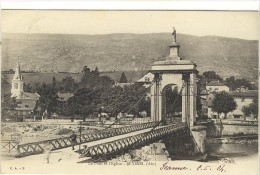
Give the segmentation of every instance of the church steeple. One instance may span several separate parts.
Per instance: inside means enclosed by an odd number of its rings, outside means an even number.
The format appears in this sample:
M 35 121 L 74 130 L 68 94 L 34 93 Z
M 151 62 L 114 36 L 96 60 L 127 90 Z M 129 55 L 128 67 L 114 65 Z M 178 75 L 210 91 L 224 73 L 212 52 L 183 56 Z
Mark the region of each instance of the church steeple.
M 16 80 L 14 79 L 18 80 L 22 80 L 21 72 L 20 71 L 20 65 L 18 61 L 17 63 L 17 67 L 16 65 L 15 73 L 13 77 L 13 80 Z
M 181 60 L 181 58 L 179 56 L 179 47 L 181 47 L 177 44 L 176 35 L 176 30 L 174 26 L 173 28 L 172 37 L 172 41 L 170 45 L 169 44 L 170 49 L 170 53 L 169 58 L 171 60 Z
M 23 80 L 20 70 L 20 65 L 18 61 L 17 63 L 17 67 L 16 65 L 15 73 L 12 80 L 12 87 L 11 91 L 12 97 L 17 97 L 18 99 L 21 95 L 23 91 L 23 82 L 22 78 Z

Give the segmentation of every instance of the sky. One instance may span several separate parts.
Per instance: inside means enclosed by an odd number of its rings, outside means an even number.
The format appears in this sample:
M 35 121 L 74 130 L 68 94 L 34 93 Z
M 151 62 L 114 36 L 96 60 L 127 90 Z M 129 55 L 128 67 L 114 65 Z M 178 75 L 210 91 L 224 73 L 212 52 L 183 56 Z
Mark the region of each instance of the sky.
M 252 40 L 259 40 L 259 14 L 255 12 L 207 11 L 83 11 L 75 10 L 73 11 L 65 10 L 2 10 L 2 32 L 15 33 L 47 33 L 70 34 L 91 34 L 128 33 L 150 33 L 171 32 L 174 25 L 178 33 L 195 35 L 196 36 L 203 36 L 212 35 L 245 39 Z

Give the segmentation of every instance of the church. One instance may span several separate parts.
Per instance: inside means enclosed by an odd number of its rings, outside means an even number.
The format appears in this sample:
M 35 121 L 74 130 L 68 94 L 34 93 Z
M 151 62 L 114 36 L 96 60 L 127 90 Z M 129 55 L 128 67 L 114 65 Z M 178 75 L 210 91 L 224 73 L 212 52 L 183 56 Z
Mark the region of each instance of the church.
M 18 102 L 18 105 L 16 109 L 18 116 L 24 116 L 28 115 L 33 112 L 34 109 L 40 97 L 40 95 L 36 93 L 24 92 L 23 86 L 24 84 L 23 80 L 23 76 L 21 75 L 20 66 L 18 62 L 15 71 L 15 73 L 12 80 L 12 84 L 11 91 L 12 97 L 15 97 L 17 102 Z

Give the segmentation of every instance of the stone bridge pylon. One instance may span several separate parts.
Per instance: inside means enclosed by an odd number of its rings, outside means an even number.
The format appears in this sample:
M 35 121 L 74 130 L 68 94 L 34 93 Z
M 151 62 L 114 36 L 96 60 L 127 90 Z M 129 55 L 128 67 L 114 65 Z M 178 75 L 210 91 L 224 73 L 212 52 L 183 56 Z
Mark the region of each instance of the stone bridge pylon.
M 154 79 L 155 83 L 151 86 L 151 117 L 152 121 L 161 121 L 165 120 L 166 114 L 166 103 L 165 92 L 168 87 L 173 85 L 177 86 L 178 91 L 182 96 L 182 122 L 186 122 L 191 128 L 196 120 L 196 107 L 197 87 L 196 83 L 197 79 L 198 70 L 196 69 L 197 65 L 191 61 L 187 60 L 182 60 L 179 55 L 179 49 L 180 47 L 176 41 L 176 31 L 173 27 L 172 40 L 169 46 L 170 50 L 170 53 L 168 57 L 166 57 L 164 61 L 157 61 L 152 64 L 150 72 L 154 74 Z

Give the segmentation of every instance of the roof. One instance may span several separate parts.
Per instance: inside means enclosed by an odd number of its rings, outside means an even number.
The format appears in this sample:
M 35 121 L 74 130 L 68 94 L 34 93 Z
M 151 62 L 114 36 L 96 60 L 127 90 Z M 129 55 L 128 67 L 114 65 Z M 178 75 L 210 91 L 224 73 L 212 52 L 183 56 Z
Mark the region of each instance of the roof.
M 37 99 L 41 96 L 37 93 L 32 93 L 26 92 L 22 92 L 21 95 L 16 99 Z
M 120 86 L 121 87 L 133 85 L 135 83 L 122 83 L 114 82 L 116 83 L 112 86 Z
M 253 98 L 258 96 L 258 90 L 249 90 L 247 91 L 242 91 L 244 92 L 238 91 L 234 91 L 228 93 L 235 98 L 236 97 L 249 98 Z M 214 98 L 214 94 L 209 94 L 207 98 L 208 106 L 211 107 L 212 105 L 213 100 Z
M 15 108 L 15 110 L 20 111 L 33 111 L 34 108 Z
M 74 96 L 74 94 L 72 93 L 62 93 L 58 92 L 57 94 L 58 98 L 57 100 L 62 101 L 66 101 L 70 98 Z
M 227 86 L 222 83 L 218 81 L 212 81 L 205 86 Z
M 18 99 L 19 102 L 17 107 L 16 110 L 33 110 L 35 107 L 37 103 L 37 99 L 29 98 L 21 98 L 23 99 Z
M 150 72 L 149 72 L 146 74 L 136 82 L 152 82 L 153 78 L 154 78 L 154 74 L 153 74 Z
M 253 98 L 258 96 L 258 90 L 249 90 L 245 91 L 234 91 L 230 92 L 230 96 L 231 95 L 234 97 L 244 97 Z
M 200 95 L 208 95 L 208 93 L 206 89 L 201 89 L 200 91 Z

